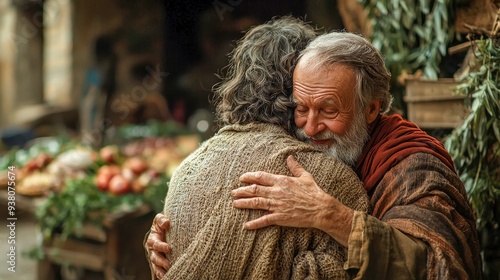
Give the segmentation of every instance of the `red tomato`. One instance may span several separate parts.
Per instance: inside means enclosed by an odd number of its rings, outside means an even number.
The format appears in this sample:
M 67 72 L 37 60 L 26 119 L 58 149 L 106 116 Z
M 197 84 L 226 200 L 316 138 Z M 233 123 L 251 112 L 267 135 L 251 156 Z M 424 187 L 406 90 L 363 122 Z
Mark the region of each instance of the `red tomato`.
M 109 192 L 113 194 L 118 195 L 124 194 L 130 192 L 131 188 L 131 185 L 129 181 L 125 179 L 122 175 L 119 174 L 112 177 L 109 183 Z
M 96 187 L 103 191 L 107 191 L 109 187 L 109 183 L 111 179 L 111 176 L 108 174 L 98 174 L 95 179 L 95 183 Z

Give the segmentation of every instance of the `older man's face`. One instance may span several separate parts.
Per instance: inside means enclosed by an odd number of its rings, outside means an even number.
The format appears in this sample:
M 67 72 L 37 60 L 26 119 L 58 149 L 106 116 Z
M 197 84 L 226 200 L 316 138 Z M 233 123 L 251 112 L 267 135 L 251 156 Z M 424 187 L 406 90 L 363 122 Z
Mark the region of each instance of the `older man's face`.
M 315 69 L 308 68 L 308 58 L 306 54 L 299 62 L 295 70 L 293 80 L 293 96 L 297 106 L 294 116 L 297 127 L 297 136 L 301 139 L 319 147 L 326 152 L 351 166 L 356 163 L 368 138 L 368 126 L 362 109 L 357 105 L 355 92 L 356 78 L 353 70 L 343 65 L 337 65 Z

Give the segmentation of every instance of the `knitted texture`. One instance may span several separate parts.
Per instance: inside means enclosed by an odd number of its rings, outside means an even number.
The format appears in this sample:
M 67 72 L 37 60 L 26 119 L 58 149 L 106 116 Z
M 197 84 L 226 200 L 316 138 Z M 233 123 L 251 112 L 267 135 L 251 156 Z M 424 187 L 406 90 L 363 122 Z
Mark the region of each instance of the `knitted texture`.
M 164 214 L 171 219 L 170 229 L 166 235 L 166 239 L 172 246 L 172 254 L 170 259 L 172 266 L 163 279 L 344 279 L 348 277 L 342 266 L 346 259 L 344 249 L 336 241 L 325 233 L 318 230 L 271 226 L 263 229 L 250 231 L 243 229 L 243 222 L 261 217 L 266 211 L 237 209 L 232 206 L 231 190 L 240 187 L 239 176 L 248 171 L 264 171 L 278 174 L 291 175 L 286 166 L 286 157 L 292 153 L 308 172 L 312 173 L 320 187 L 346 205 L 356 210 L 367 211 L 369 206 L 367 195 L 355 173 L 348 167 L 308 145 L 289 136 L 282 128 L 267 124 L 227 125 L 182 162 L 172 177 L 165 203 Z

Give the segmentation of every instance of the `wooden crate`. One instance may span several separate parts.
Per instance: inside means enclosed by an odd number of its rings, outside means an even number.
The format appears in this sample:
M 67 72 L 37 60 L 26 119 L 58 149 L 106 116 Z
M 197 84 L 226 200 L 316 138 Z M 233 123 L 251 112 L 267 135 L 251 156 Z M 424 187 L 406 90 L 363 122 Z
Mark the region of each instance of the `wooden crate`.
M 405 95 L 404 100 L 407 104 L 407 111 L 408 119 L 416 124 L 420 127 L 425 129 L 446 128 L 455 128 L 464 120 L 468 112 L 464 105 L 464 96 L 456 94 L 453 90 L 459 83 L 451 79 L 426 80 L 418 79 L 410 79 L 406 81 Z
M 64 240 L 56 233 L 52 239 L 43 245 L 46 258 L 38 263 L 38 280 L 50 280 L 61 279 L 62 269 L 71 269 L 84 273 L 78 279 L 106 280 L 123 279 L 151 279 L 150 269 L 147 262 L 143 245 L 144 236 L 149 229 L 155 214 L 145 205 L 134 210 L 111 215 L 105 219 L 102 228 L 90 224 L 86 224 L 80 237 L 72 236 Z

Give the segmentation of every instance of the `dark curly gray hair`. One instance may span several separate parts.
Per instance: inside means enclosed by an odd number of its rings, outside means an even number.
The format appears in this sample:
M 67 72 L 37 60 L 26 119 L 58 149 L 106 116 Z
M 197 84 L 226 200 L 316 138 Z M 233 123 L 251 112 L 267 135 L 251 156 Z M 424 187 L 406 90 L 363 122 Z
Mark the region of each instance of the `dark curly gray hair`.
M 259 25 L 249 30 L 239 42 L 231 54 L 231 58 L 227 70 L 227 74 L 220 83 L 214 86 L 214 102 L 216 106 L 216 114 L 218 125 L 222 126 L 230 124 L 246 124 L 254 122 L 277 124 L 292 132 L 293 124 L 293 114 L 294 104 L 291 97 L 293 72 L 300 53 L 316 35 L 315 29 L 303 21 L 289 16 L 276 18 L 264 24 Z

